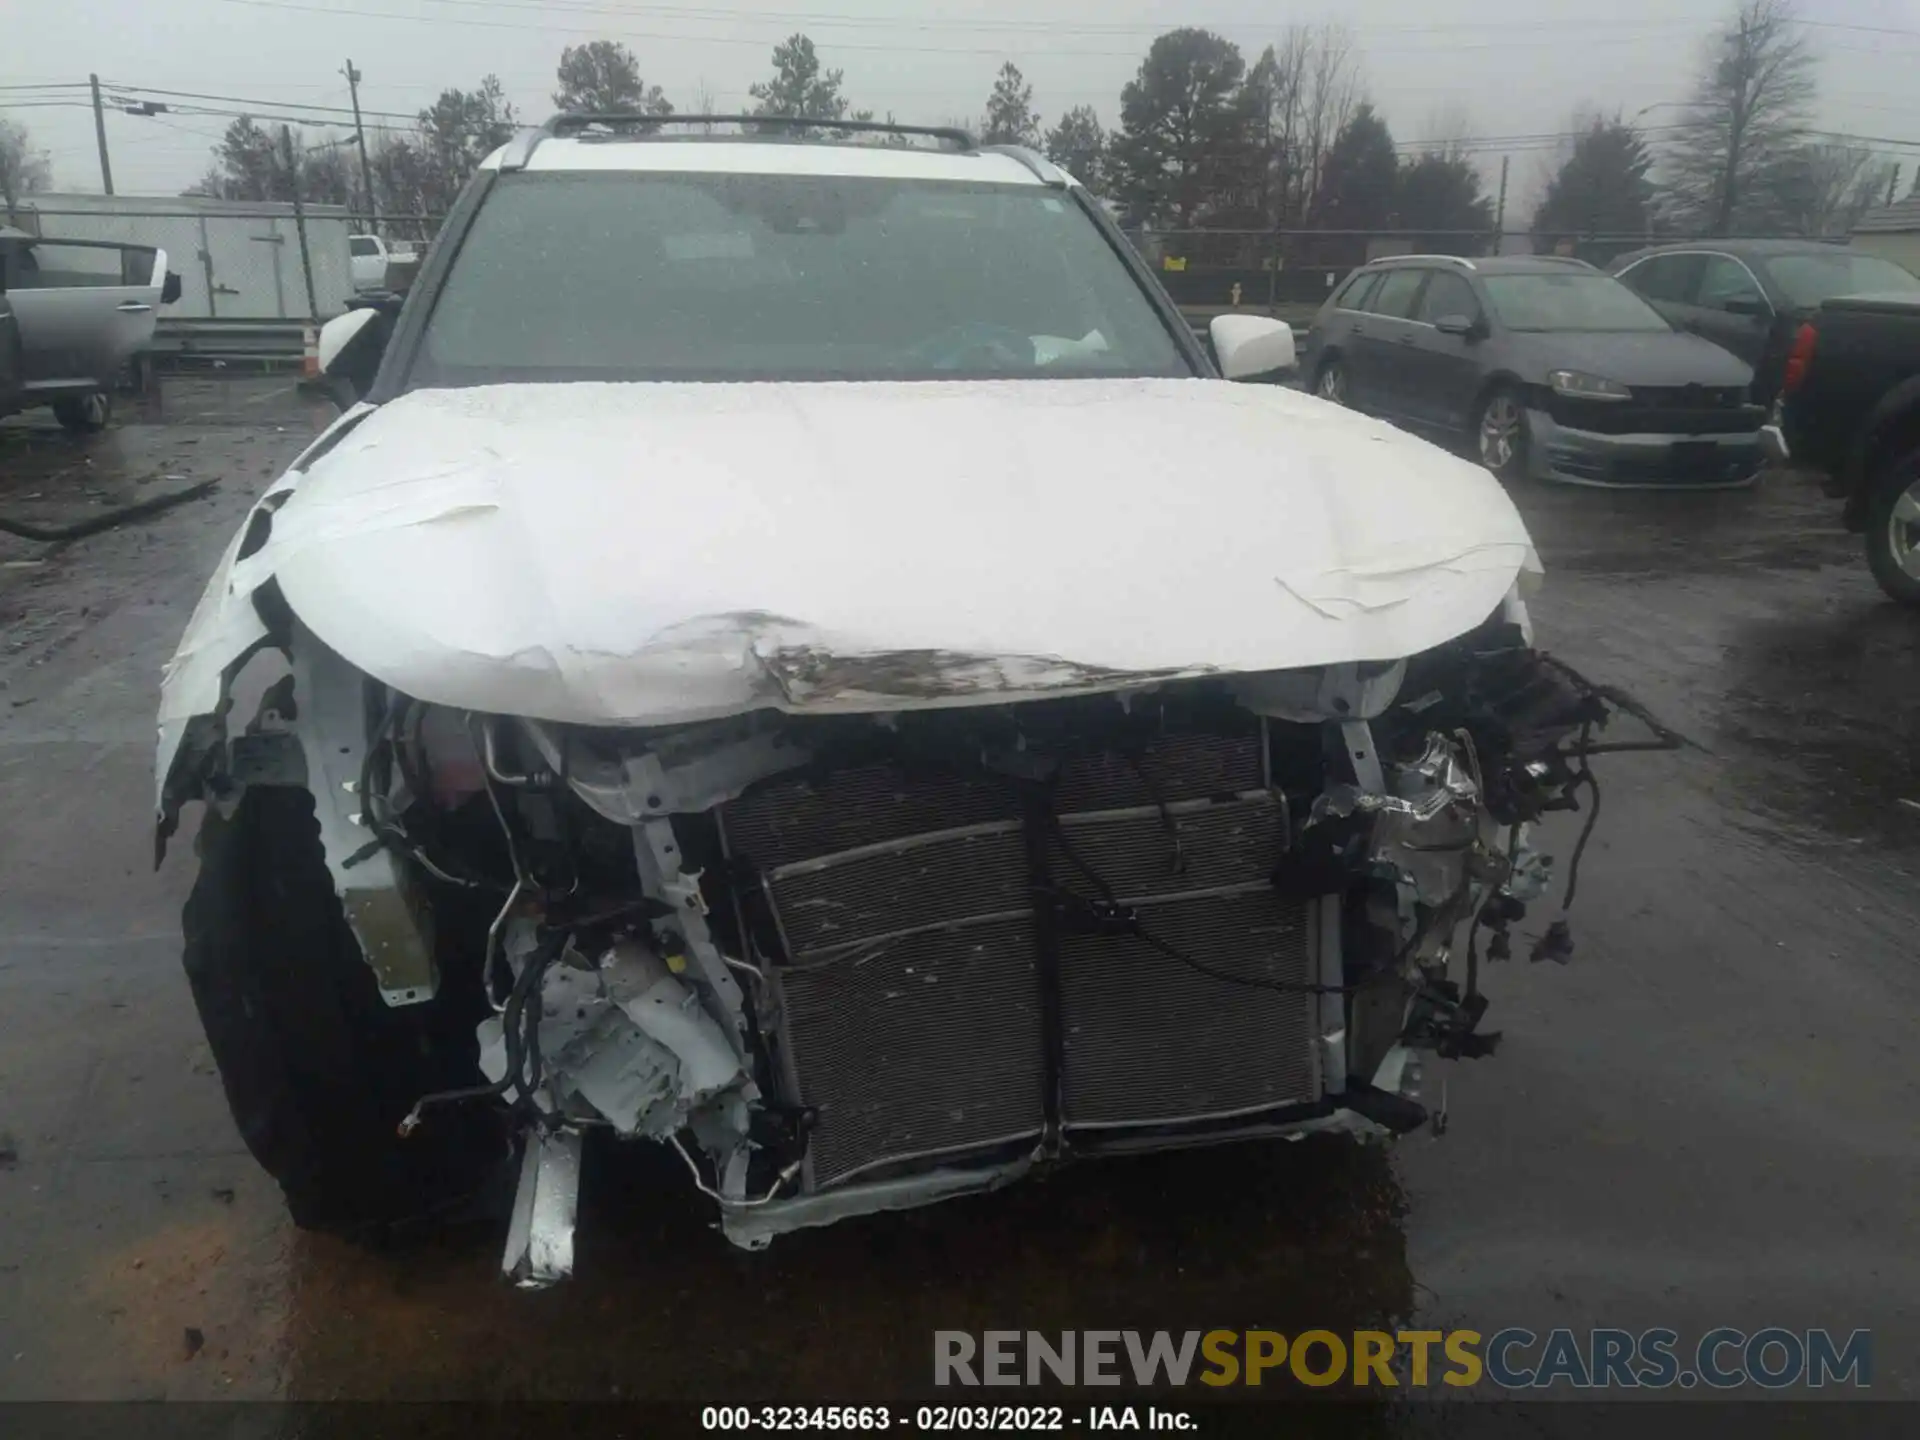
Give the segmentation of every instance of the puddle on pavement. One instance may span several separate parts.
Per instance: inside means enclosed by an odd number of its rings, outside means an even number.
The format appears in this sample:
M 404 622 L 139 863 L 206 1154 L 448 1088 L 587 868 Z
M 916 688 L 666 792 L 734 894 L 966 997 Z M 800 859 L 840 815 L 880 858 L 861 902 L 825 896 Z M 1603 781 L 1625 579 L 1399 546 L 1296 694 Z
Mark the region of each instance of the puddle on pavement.
M 496 1276 L 500 1232 L 490 1228 L 403 1254 L 373 1255 L 309 1236 L 295 1245 L 287 1342 L 289 1399 L 673 1400 L 925 1397 L 931 1390 L 932 1333 L 938 1329 L 1389 1329 L 1413 1308 L 1399 1194 L 1386 1149 L 1328 1137 L 1085 1162 L 990 1195 L 788 1235 L 757 1255 L 735 1249 L 710 1228 L 711 1215 L 671 1156 L 649 1146 L 602 1145 L 588 1152 L 574 1280 L 544 1293 L 514 1292 Z
M 1725 685 L 1714 721 L 1719 762 L 1745 805 L 1788 831 L 1813 829 L 1846 842 L 1867 842 L 1920 852 L 1920 616 L 1879 598 L 1799 616 L 1761 618 L 1735 627 L 1725 654 Z

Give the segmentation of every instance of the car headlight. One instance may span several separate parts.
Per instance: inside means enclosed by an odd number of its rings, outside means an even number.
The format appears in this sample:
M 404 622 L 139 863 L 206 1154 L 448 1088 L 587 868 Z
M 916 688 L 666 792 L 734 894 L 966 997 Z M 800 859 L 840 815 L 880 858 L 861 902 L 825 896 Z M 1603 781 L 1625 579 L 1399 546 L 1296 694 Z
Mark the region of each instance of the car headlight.
M 1600 400 L 1631 400 L 1631 390 L 1616 381 L 1573 370 L 1555 370 L 1547 376 L 1552 389 L 1558 394 L 1573 398 Z

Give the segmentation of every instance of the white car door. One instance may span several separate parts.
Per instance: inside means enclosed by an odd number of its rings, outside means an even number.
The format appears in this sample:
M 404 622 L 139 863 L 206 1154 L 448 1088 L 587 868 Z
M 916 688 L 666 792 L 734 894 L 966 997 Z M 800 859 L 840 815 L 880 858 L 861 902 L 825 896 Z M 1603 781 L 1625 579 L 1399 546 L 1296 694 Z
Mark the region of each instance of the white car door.
M 8 247 L 6 288 L 18 328 L 28 391 L 80 392 L 110 388 L 126 360 L 151 345 L 166 280 L 166 252 L 150 247 L 100 242 L 37 240 Z

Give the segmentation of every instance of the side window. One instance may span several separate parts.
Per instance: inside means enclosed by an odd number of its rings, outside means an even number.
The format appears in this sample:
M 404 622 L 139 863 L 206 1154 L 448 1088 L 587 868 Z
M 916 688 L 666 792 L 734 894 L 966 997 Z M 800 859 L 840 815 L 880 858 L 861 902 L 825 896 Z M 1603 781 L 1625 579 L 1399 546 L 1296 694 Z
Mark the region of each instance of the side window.
M 375 256 L 379 253 L 377 245 L 374 239 L 367 237 L 349 237 L 350 256 L 363 258 Z
M 1460 317 L 1472 321 L 1480 317 L 1481 309 L 1470 284 L 1460 275 L 1442 271 L 1431 274 L 1415 318 L 1430 324 L 1443 317 Z
M 19 289 L 36 288 L 40 283 L 38 262 L 30 245 L 0 245 L 0 289 Z
M 1691 303 L 1705 258 L 1696 254 L 1672 254 L 1652 257 L 1632 267 L 1618 278 L 1648 299 L 1673 303 Z
M 127 262 L 123 247 L 109 245 L 86 245 L 60 242 L 36 241 L 33 246 L 22 250 L 18 284 L 22 288 L 71 288 L 116 287 L 126 283 L 124 272 Z
M 1732 302 L 1740 302 L 1743 313 L 1752 314 L 1754 308 L 1766 304 L 1764 296 L 1746 267 L 1732 258 L 1724 256 L 1711 256 L 1706 258 L 1696 302 L 1700 307 L 1728 311 Z
M 1411 318 L 1419 291 L 1429 272 L 1420 268 L 1407 267 L 1389 270 L 1371 297 L 1367 309 L 1371 313 L 1390 318 Z
M 1381 271 L 1358 274 L 1347 282 L 1338 295 L 1335 301 L 1336 308 L 1351 310 L 1365 310 L 1369 296 L 1381 279 Z

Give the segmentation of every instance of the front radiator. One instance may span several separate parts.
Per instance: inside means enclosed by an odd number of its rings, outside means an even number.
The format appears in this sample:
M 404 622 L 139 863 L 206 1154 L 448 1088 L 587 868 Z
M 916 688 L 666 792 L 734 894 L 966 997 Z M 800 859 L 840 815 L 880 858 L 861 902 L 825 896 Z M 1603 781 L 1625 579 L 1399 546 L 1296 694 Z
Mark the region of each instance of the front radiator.
M 777 932 L 782 953 L 770 959 L 789 1081 L 814 1113 L 806 1180 L 816 1190 L 868 1172 L 1040 1137 L 1047 1121 L 1048 1034 L 1038 915 L 1029 844 L 1042 841 L 1053 891 L 1129 907 L 1148 935 L 1211 970 L 1246 979 L 1306 984 L 1318 978 L 1309 907 L 1278 897 L 1268 880 L 1288 840 L 1284 801 L 1266 787 L 1262 733 L 1250 724 L 1244 732 L 1163 735 L 1141 755 L 1099 752 L 1066 758 L 1050 794 L 1058 823 L 1031 837 L 1019 792 L 1003 780 L 910 772 L 887 761 L 763 786 L 727 806 L 722 818 L 734 874 L 758 873 L 760 912 Z M 1316 1098 L 1312 996 L 1223 982 L 1131 934 L 1098 933 L 1066 921 L 1056 924 L 1060 1128 L 1065 1132 L 1177 1125 L 1244 1114 Z

